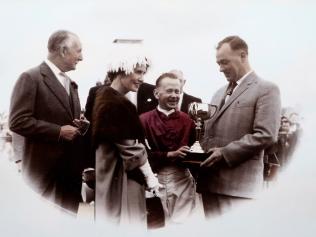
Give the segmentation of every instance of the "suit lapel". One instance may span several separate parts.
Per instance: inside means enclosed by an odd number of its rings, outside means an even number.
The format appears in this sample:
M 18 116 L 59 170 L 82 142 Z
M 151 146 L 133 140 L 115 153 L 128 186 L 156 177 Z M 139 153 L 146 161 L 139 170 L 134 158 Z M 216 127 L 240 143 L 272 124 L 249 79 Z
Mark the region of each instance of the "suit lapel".
M 80 105 L 80 101 L 78 95 L 77 88 L 78 88 L 77 84 L 73 81 L 71 81 L 70 86 L 70 99 L 72 104 L 73 110 L 74 119 L 75 118 L 79 118 L 80 116 L 81 109 Z
M 63 86 L 59 83 L 58 79 L 56 78 L 54 74 L 46 64 L 47 63 L 42 63 L 40 67 L 41 72 L 44 76 L 43 78 L 44 82 L 55 96 L 56 96 L 57 100 L 60 102 L 67 112 L 69 116 L 73 119 L 73 115 L 71 109 L 69 98 L 69 97 L 66 91 Z
M 217 120 L 221 115 L 232 103 L 234 101 L 248 89 L 252 83 L 256 76 L 257 75 L 253 72 L 240 84 L 222 107 L 215 116 L 214 115 L 213 121 Z M 225 88 L 227 88 L 226 86 Z

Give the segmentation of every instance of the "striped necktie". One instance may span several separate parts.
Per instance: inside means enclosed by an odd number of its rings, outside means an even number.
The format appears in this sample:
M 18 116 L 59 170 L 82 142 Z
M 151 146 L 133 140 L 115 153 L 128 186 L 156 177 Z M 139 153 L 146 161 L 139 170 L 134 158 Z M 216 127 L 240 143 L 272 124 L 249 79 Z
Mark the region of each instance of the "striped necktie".
M 221 109 L 228 99 L 230 95 L 231 96 L 235 88 L 238 84 L 234 81 L 231 81 L 228 86 L 225 94 L 224 97 L 223 97 L 219 107 L 219 109 Z
M 237 85 L 238 84 L 234 81 L 233 81 L 231 82 L 230 82 L 226 92 L 227 95 L 231 96 L 234 90 Z

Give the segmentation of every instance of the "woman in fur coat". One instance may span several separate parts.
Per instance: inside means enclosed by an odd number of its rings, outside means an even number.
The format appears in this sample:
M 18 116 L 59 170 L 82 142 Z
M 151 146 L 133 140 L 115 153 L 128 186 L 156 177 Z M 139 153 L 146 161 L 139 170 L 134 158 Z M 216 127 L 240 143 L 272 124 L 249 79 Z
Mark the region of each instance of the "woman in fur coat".
M 117 225 L 129 225 L 146 227 L 146 217 L 145 188 L 158 192 L 159 184 L 157 179 L 154 175 L 148 162 L 146 150 L 144 144 L 144 136 L 141 124 L 135 106 L 124 96 L 127 92 L 132 91 L 136 92 L 143 81 L 143 77 L 149 66 L 148 60 L 144 57 L 131 57 L 127 60 L 122 58 L 110 65 L 107 75 L 111 81 L 111 85 L 102 87 L 97 91 L 92 115 L 92 138 L 96 152 L 96 187 L 95 212 L 97 221 L 104 220 Z

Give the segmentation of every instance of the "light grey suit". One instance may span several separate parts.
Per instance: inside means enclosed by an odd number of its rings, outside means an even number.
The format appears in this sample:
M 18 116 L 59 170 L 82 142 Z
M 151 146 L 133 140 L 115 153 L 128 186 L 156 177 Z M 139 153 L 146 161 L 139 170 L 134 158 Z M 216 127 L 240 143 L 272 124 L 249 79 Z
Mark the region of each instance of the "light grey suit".
M 209 120 L 205 124 L 205 133 L 202 141 L 202 145 L 205 150 L 215 147 L 222 147 L 222 152 L 225 161 L 220 164 L 215 168 L 206 170 L 201 176 L 199 182 L 200 189 L 204 192 L 213 193 L 235 197 L 250 198 L 254 198 L 257 192 L 263 186 L 263 152 L 266 147 L 277 141 L 277 135 L 280 124 L 280 115 L 281 107 L 279 89 L 275 84 L 261 79 L 253 72 L 247 76 L 235 90 L 220 110 Z M 223 86 L 213 97 L 211 103 L 215 105 L 219 106 L 228 86 Z

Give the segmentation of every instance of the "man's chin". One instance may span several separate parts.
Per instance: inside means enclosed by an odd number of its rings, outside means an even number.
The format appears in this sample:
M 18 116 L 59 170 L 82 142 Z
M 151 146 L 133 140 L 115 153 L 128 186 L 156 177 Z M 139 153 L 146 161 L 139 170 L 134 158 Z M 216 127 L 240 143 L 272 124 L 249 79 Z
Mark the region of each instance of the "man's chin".
M 67 72 L 70 71 L 72 71 L 76 69 L 76 66 L 71 66 L 73 67 L 69 67 L 67 70 Z

